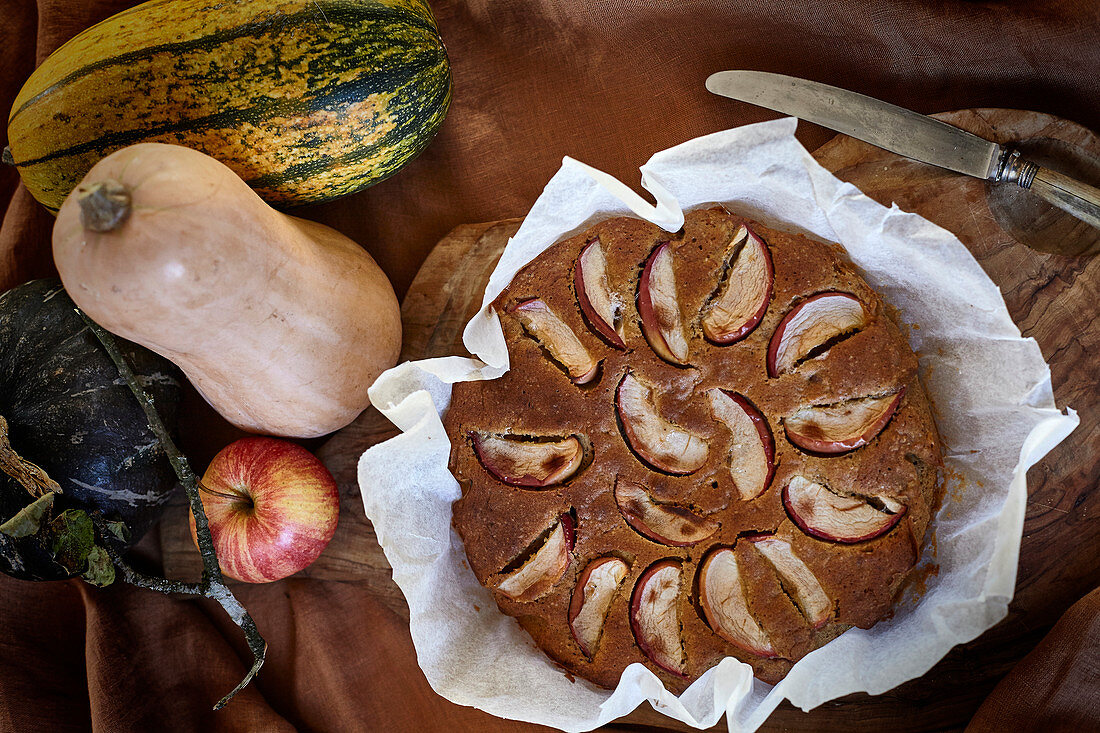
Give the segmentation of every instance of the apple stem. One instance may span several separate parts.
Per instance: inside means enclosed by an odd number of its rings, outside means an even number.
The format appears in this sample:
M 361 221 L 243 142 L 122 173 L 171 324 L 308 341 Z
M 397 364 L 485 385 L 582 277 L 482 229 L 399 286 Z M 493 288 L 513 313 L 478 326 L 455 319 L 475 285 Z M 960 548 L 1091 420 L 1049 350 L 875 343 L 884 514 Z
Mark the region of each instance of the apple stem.
M 198 489 L 202 492 L 229 500 L 234 501 L 245 500 L 249 500 L 250 498 L 242 495 L 215 490 L 210 488 L 199 478 L 196 483 Z
M 159 441 L 188 497 L 190 508 L 195 520 L 197 541 L 203 563 L 202 577 L 199 583 L 185 583 L 142 574 L 132 569 L 116 551 L 108 550 L 112 562 L 121 573 L 124 580 L 134 585 L 167 593 L 175 592 L 202 596 L 217 601 L 236 625 L 240 627 L 254 656 L 254 664 L 240 683 L 214 706 L 215 711 L 223 707 L 253 679 L 265 662 L 267 645 L 247 611 L 224 582 L 199 491 L 200 483 L 186 458 L 177 448 L 155 407 L 152 397 L 140 384 L 112 335 L 91 319 L 77 307 L 77 312 L 100 342 L 143 409 L 150 428 Z

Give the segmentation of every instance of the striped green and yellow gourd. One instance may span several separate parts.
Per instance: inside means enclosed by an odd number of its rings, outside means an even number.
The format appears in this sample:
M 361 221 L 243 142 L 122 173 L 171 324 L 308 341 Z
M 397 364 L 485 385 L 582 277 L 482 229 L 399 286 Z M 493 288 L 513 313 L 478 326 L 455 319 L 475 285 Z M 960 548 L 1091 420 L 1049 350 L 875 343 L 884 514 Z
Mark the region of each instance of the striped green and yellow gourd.
M 7 161 L 14 163 L 31 194 L 53 212 L 98 159 L 137 141 L 172 143 L 198 149 L 224 162 L 270 203 L 285 206 L 324 201 L 358 191 L 390 175 L 422 151 L 440 127 L 452 96 L 448 58 L 425 0 L 153 0 L 120 13 L 79 34 L 51 55 L 31 76 L 16 99 L 9 120 Z

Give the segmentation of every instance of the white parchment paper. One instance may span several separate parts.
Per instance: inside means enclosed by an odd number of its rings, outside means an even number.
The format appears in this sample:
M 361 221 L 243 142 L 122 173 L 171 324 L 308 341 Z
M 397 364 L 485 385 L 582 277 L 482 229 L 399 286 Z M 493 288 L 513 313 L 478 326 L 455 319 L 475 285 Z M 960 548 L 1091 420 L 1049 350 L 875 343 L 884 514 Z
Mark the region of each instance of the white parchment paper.
M 420 664 L 433 688 L 447 699 L 501 716 L 577 731 L 588 730 L 626 714 L 647 699 L 659 711 L 695 726 L 710 727 L 726 714 L 730 731 L 755 731 L 784 697 L 805 710 L 852 692 L 880 693 L 923 674 L 957 644 L 975 638 L 1005 616 L 1014 588 L 1026 498 L 1025 472 L 1075 428 L 1079 420 L 1072 410 L 1063 415 L 1054 404 L 1049 371 L 1034 340 L 1022 338 L 994 284 L 955 236 L 917 215 L 882 206 L 819 166 L 794 137 L 794 118 L 718 132 L 658 153 L 642 169 L 642 186 L 656 198 L 654 207 L 611 177 L 567 157 L 505 250 L 485 293 L 482 311 L 467 325 L 463 342 L 481 361 L 452 357 L 403 364 L 383 374 L 370 390 L 372 403 L 405 432 L 366 451 L 359 462 L 359 480 L 366 511 L 411 610 L 410 625 Z M 681 228 L 684 210 L 716 202 L 766 224 L 841 243 L 872 284 L 913 328 L 909 333 L 946 447 L 947 494 L 933 525 L 936 539 L 921 562 L 939 565 L 923 593 L 903 596 L 893 617 L 867 630 L 853 629 L 803 659 L 774 688 L 754 679 L 749 666 L 727 657 L 677 698 L 643 664 L 630 665 L 613 692 L 568 678 L 543 655 L 513 619 L 502 614 L 468 568 L 462 544 L 451 527 L 451 505 L 461 494 L 447 467 L 450 445 L 440 420 L 454 381 L 495 378 L 508 369 L 508 354 L 497 316 L 485 308 L 520 268 L 553 243 L 609 216 L 633 213 L 673 232 Z

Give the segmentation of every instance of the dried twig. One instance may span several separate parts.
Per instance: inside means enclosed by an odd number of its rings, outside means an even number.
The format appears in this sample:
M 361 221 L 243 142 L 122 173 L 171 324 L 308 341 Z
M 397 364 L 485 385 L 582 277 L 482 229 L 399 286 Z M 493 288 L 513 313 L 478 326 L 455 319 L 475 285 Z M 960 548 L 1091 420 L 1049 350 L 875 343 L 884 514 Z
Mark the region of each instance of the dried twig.
M 113 562 L 125 582 L 166 593 L 181 593 L 206 597 L 217 601 L 231 618 L 243 631 L 250 649 L 254 655 L 254 664 L 242 681 L 214 706 L 214 711 L 222 708 L 232 697 L 249 683 L 263 665 L 267 646 L 251 617 L 224 582 L 198 489 L 198 480 L 184 455 L 179 451 L 155 408 L 152 398 L 139 382 L 111 334 L 101 327 L 80 310 L 75 309 L 101 343 L 144 410 L 150 427 L 162 445 L 175 472 L 187 495 L 196 526 L 197 540 L 203 564 L 202 580 L 198 583 L 188 583 L 144 575 L 128 565 L 114 549 L 106 548 Z M 94 518 L 102 532 L 104 528 L 102 519 Z

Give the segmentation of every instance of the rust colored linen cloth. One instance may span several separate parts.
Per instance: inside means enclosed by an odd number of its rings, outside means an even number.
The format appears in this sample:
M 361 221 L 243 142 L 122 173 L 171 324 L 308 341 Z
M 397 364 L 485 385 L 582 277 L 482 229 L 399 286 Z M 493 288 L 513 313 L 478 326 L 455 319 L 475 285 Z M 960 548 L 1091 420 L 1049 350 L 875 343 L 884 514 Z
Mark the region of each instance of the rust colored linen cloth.
M 848 87 L 924 112 L 983 106 L 1036 109 L 1100 128 L 1100 6 L 1088 0 L 1025 3 L 895 0 L 809 0 L 797 3 L 761 3 L 756 0 L 661 2 L 537 0 L 438 0 L 432 3 L 453 64 L 454 100 L 448 119 L 430 148 L 398 175 L 354 197 L 295 212 L 338 228 L 369 249 L 403 294 L 432 245 L 457 224 L 522 216 L 567 154 L 633 183 L 650 154 L 704 133 L 775 117 L 767 111 L 713 97 L 702 88 L 708 73 L 727 68 L 752 68 L 793 74 Z M 506 731 L 535 729 L 450 704 L 433 693 L 420 673 L 405 621 L 375 600 L 365 584 L 294 579 L 238 591 L 270 644 L 268 662 L 255 683 L 217 715 L 209 706 L 243 676 L 249 656 L 238 631 L 213 604 L 120 586 L 97 591 L 76 581 L 34 585 L 0 576 L 0 730 L 102 731 L 455 730 Z M 1093 592 L 1005 681 L 974 720 L 979 729 L 1021 729 L 1027 721 L 1097 723 L 1097 668 L 1100 645 L 1100 596 Z M 0 0 L 0 108 L 6 110 L 37 63 L 82 29 L 136 3 L 125 0 Z M 50 251 L 51 218 L 19 185 L 14 170 L 0 169 L 0 290 L 53 272 Z M 184 434 L 183 445 L 200 469 L 219 446 Z M 798 135 L 811 150 L 832 136 L 826 130 L 803 124 Z M 137 560 L 155 569 L 160 555 L 154 539 L 140 544 Z M 227 433 L 208 412 L 196 418 L 207 436 Z
M 1088 731 L 1100 728 L 1100 587 L 1070 607 L 1038 646 L 1019 663 L 998 685 L 978 710 L 967 729 L 968 733 L 1014 730 L 1019 731 Z

